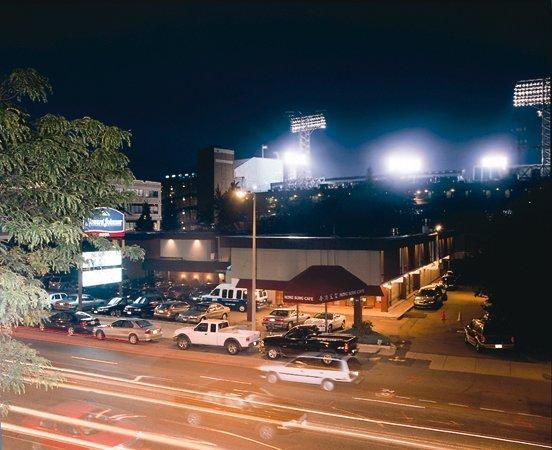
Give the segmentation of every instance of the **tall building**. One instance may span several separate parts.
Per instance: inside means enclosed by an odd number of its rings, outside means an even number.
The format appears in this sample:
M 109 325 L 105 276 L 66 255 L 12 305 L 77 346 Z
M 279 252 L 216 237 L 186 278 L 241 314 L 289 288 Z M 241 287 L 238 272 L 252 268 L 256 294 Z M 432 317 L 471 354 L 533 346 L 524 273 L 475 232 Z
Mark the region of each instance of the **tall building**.
M 197 172 L 198 176 L 198 184 L 197 196 L 199 220 L 207 225 L 213 223 L 214 217 L 214 204 L 215 196 L 218 190 L 222 194 L 228 190 L 234 180 L 234 152 L 233 150 L 216 147 L 208 147 L 199 151 L 198 156 Z
M 161 228 L 162 207 L 161 200 L 161 192 L 162 190 L 160 182 L 152 181 L 136 180 L 128 189 L 136 194 L 134 201 L 130 204 L 126 205 L 125 212 L 126 230 L 135 230 L 137 221 L 141 215 L 143 210 L 143 204 L 148 203 L 150 207 L 150 211 L 151 217 L 154 223 L 154 230 L 158 232 Z
M 197 176 L 195 172 L 171 174 L 166 175 L 162 183 L 162 199 L 163 211 L 162 228 L 166 231 L 172 231 L 179 230 L 188 231 L 196 229 L 198 220 L 197 207 L 197 192 L 198 188 L 197 181 Z

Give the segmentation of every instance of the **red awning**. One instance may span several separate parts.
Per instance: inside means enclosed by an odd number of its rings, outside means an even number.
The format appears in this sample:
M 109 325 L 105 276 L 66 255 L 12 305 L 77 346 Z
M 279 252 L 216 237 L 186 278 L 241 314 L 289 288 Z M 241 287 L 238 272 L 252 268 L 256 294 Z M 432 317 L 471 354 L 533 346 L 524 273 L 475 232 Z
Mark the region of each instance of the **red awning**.
M 340 266 L 311 266 L 285 284 L 284 291 L 284 302 L 289 303 L 309 303 L 314 304 L 347 299 L 352 297 L 367 296 L 384 296 L 380 286 L 370 286 L 348 271 Z
M 287 282 L 285 281 L 272 280 L 268 280 L 256 279 L 256 288 L 259 289 L 272 290 L 279 291 L 283 291 Z M 251 279 L 240 279 L 235 287 L 239 288 L 243 288 L 250 289 L 251 287 Z

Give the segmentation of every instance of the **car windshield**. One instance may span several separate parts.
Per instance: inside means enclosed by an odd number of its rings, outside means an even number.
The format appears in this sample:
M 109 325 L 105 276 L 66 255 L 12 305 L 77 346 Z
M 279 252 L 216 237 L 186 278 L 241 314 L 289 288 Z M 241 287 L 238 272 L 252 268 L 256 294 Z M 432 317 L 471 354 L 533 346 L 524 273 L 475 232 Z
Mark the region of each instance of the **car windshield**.
M 200 311 L 206 311 L 209 305 L 198 304 L 191 310 Z
M 72 295 L 68 295 L 65 300 L 70 301 L 78 301 L 78 295 L 74 294 L 70 294 Z
M 146 320 L 137 320 L 135 323 L 141 328 L 143 328 L 152 327 L 153 325 L 152 323 Z
M 325 313 L 318 313 L 314 315 L 314 318 L 317 319 L 325 319 L 326 317 Z M 332 318 L 331 317 L 330 313 L 329 315 L 328 313 L 328 319 Z
M 133 304 L 138 305 L 147 303 L 147 297 L 138 297 L 133 303 Z
M 76 312 L 75 315 L 78 318 L 82 320 L 83 319 L 88 319 L 92 317 L 89 314 L 81 312 Z
M 435 293 L 435 289 L 431 288 L 424 288 L 426 289 L 422 289 L 419 291 L 419 295 L 424 296 L 433 296 Z
M 282 317 L 287 317 L 289 313 L 289 311 L 285 310 L 273 310 L 270 314 L 270 315 Z
M 121 301 L 121 297 L 114 297 L 109 301 L 108 306 L 112 306 L 115 305 Z

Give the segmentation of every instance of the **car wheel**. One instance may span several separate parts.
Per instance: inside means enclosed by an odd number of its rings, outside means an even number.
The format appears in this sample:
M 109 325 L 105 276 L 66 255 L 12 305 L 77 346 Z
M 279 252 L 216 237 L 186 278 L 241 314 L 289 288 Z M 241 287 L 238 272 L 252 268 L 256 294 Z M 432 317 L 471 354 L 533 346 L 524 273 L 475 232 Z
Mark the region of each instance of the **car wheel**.
M 479 342 L 476 342 L 475 346 L 475 350 L 478 352 L 482 352 L 483 348 L 482 350 L 482 347 L 481 347 Z
M 232 355 L 234 355 L 238 354 L 240 350 L 240 346 L 239 343 L 234 340 L 230 340 L 225 343 L 225 347 L 228 353 Z
M 99 330 L 96 333 L 96 338 L 99 340 L 104 340 L 105 338 L 105 333 L 103 331 Z
M 68 335 L 72 336 L 75 332 L 75 330 L 73 326 L 69 326 L 67 329 Z
M 130 343 L 131 344 L 136 345 L 134 344 L 138 344 L 139 340 L 137 335 L 133 333 L 131 334 L 130 334 L 128 339 Z
M 258 434 L 261 439 L 266 441 L 271 440 L 275 437 L 276 433 L 276 430 L 274 426 L 267 424 L 262 424 L 258 426 L 257 430 Z
M 117 311 L 113 310 L 110 312 L 110 316 L 115 317 L 117 316 L 116 312 Z
M 271 384 L 274 384 L 278 382 L 279 378 L 277 374 L 273 372 L 270 372 L 267 376 L 267 382 Z
M 227 320 L 228 316 L 226 313 L 224 313 L 221 318 L 223 320 Z
M 240 312 L 244 312 L 246 311 L 246 307 L 244 305 L 240 305 L 238 308 L 239 313 Z
M 266 350 L 266 354 L 269 359 L 274 360 L 278 359 L 280 357 L 280 353 L 279 350 L 275 347 L 270 347 Z
M 45 329 L 45 327 L 43 323 L 40 323 L 39 325 L 39 329 L 40 331 L 44 331 Z
M 178 348 L 182 350 L 186 350 L 190 348 L 191 344 L 191 343 L 188 337 L 186 336 L 179 336 L 177 340 L 177 344 Z
M 323 364 L 329 365 L 332 363 L 333 359 L 333 355 L 329 353 L 326 353 L 322 355 L 322 361 L 325 363 Z
M 330 380 L 323 380 L 321 385 L 323 390 L 328 391 L 333 391 L 335 386 L 334 382 Z

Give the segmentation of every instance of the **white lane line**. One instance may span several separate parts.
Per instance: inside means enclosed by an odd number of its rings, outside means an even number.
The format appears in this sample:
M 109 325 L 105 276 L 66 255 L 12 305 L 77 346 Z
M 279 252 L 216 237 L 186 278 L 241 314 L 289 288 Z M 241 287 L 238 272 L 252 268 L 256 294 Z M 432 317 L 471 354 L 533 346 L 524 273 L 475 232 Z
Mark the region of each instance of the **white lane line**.
M 355 400 L 365 401 L 372 402 L 382 403 L 395 405 L 407 407 L 422 409 L 423 409 L 427 408 L 424 406 L 414 405 L 396 402 L 395 402 L 373 399 L 362 398 L 354 397 Z
M 437 403 L 437 401 L 424 399 L 417 399 L 421 402 L 432 403 Z
M 342 419 L 375 424 L 381 427 L 385 425 L 402 428 L 417 429 L 446 434 L 451 434 L 483 439 L 491 441 L 505 442 L 543 448 L 552 449 L 552 445 L 534 442 L 512 439 L 466 431 L 459 431 L 414 425 L 368 418 L 351 416 L 334 412 L 328 412 L 301 407 L 294 407 L 256 400 L 249 401 L 255 405 L 274 407 L 286 410 L 298 411 L 328 417 L 337 417 Z M 176 392 L 180 392 L 200 395 L 204 395 L 204 392 L 188 389 L 142 382 L 133 382 L 137 385 Z M 93 374 L 75 370 L 57 367 L 53 367 L 52 370 L 68 373 L 82 374 L 107 380 L 118 381 L 127 383 L 132 381 L 127 379 L 98 374 Z M 75 386 L 70 387 L 66 385 L 55 383 L 59 387 L 93 392 L 98 390 L 91 388 L 83 388 L 79 389 Z M 231 397 L 220 394 L 211 396 L 215 398 L 229 398 Z M 103 394 L 117 396 L 117 393 L 104 391 Z M 36 382 L 36 379 L 26 379 L 26 381 L 32 382 Z M 142 401 L 148 401 L 143 398 Z
M 518 412 L 516 414 L 525 416 L 541 418 L 549 419 L 549 417 L 538 415 L 528 413 Z
M 503 413 L 505 412 L 504 410 L 489 408 L 480 407 L 479 409 L 487 411 L 499 412 Z
M 227 379 L 214 377 L 204 376 L 200 376 L 200 378 L 208 379 L 212 380 L 221 381 L 231 382 L 241 384 L 247 385 L 251 385 L 253 383 L 238 381 Z
M 134 382 L 140 381 L 145 378 L 156 379 L 167 381 L 173 381 L 173 380 L 169 378 L 158 377 L 154 376 L 141 375 L 137 376 L 131 381 L 136 381 Z
M 448 403 L 448 405 L 453 406 L 468 408 L 470 407 L 468 405 L 453 403 Z
M 118 362 L 117 362 L 102 360 L 88 358 L 75 356 L 71 356 L 72 359 L 82 360 L 87 361 L 101 363 L 105 364 L 118 365 Z
M 408 399 L 410 399 L 410 397 L 404 396 L 400 396 L 396 395 L 395 398 Z

